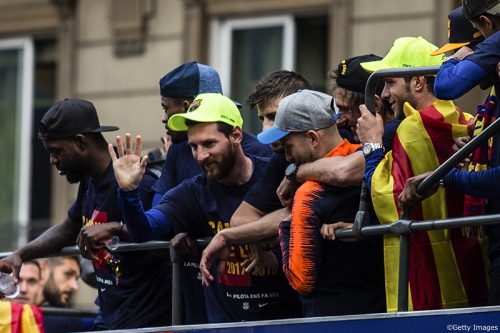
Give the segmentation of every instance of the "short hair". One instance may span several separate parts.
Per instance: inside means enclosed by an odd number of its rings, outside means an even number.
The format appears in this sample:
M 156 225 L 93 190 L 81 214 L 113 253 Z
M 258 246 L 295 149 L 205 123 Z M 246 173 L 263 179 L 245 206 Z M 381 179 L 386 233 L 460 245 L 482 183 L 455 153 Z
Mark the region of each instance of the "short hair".
M 312 89 L 311 84 L 301 75 L 295 72 L 286 70 L 280 70 L 271 73 L 260 80 L 252 89 L 248 97 L 248 102 L 251 108 L 254 108 L 256 105 L 266 103 L 271 100 L 280 97 L 284 97 L 296 92 L 301 89 Z
M 23 265 L 30 264 L 31 264 L 37 267 L 39 272 L 39 278 L 41 278 L 42 272 L 41 266 L 39 262 L 36 260 L 31 260 L 23 262 Z
M 228 139 L 232 132 L 234 127 L 226 123 L 222 122 L 216 122 L 218 131 L 224 134 L 225 138 L 226 136 Z M 194 120 L 186 119 L 185 123 L 188 128 L 199 124 L 205 124 L 207 123 L 195 121 Z
M 68 259 L 73 260 L 80 266 L 80 261 L 78 256 L 65 256 L 63 257 L 52 257 L 45 259 L 48 266 L 52 267 L 51 268 L 62 265 L 64 259 Z

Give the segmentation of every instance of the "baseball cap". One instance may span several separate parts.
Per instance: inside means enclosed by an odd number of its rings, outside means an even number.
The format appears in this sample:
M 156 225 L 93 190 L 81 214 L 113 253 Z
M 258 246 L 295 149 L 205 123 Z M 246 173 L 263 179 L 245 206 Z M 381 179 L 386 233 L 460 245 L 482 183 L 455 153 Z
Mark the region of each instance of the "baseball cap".
M 464 15 L 469 19 L 473 19 L 485 13 L 491 14 L 496 16 L 500 16 L 500 0 L 462 0 L 462 4 Z
M 440 48 L 431 53 L 431 55 L 437 55 L 445 53 L 459 48 L 463 46 L 469 45 L 471 43 L 476 43 L 480 42 L 485 39 L 478 30 L 474 28 L 468 19 L 464 16 L 463 11 L 463 7 L 459 7 L 450 12 L 448 16 L 448 43 L 444 45 Z
M 283 138 L 290 133 L 295 132 L 304 132 L 310 130 L 317 130 L 329 127 L 336 123 L 333 116 L 334 112 L 332 105 L 333 98 L 329 95 L 317 91 L 309 90 L 302 90 L 285 97 L 280 101 L 274 124 L 272 127 L 261 133 L 257 137 L 260 142 L 264 144 L 271 144 Z
M 187 131 L 188 127 L 186 124 L 186 120 L 209 123 L 216 122 L 222 122 L 232 126 L 237 126 L 241 128 L 243 124 L 243 120 L 239 111 L 235 103 L 229 98 L 217 93 L 206 93 L 195 96 L 194 100 L 186 113 L 181 113 L 173 115 L 169 120 L 167 126 L 174 131 Z
M 117 126 L 101 126 L 99 122 L 98 116 L 94 106 L 91 102 L 79 99 L 64 99 L 56 103 L 45 113 L 40 122 L 38 137 L 45 140 L 50 139 L 58 139 L 71 137 L 77 134 L 93 133 L 115 131 L 119 129 Z
M 382 60 L 370 62 L 361 63 L 361 66 L 368 72 L 374 72 L 381 69 L 392 68 L 418 67 L 425 66 L 440 66 L 443 60 L 443 55 L 433 56 L 430 54 L 437 49 L 437 47 L 420 36 L 418 37 L 402 37 L 395 40 L 393 46 Z
M 360 64 L 366 62 L 377 61 L 383 59 L 380 56 L 372 54 L 367 54 L 346 59 L 339 63 L 337 70 L 337 75 L 336 82 L 337 86 L 345 89 L 365 94 L 364 93 L 365 91 L 366 84 L 370 75 L 362 68 Z M 380 95 L 383 88 L 381 84 L 376 91 Z
M 183 64 L 164 75 L 159 82 L 161 96 L 175 98 L 190 97 L 194 97 L 202 93 L 217 93 L 222 94 L 222 89 L 219 75 L 217 71 L 212 67 L 192 61 Z

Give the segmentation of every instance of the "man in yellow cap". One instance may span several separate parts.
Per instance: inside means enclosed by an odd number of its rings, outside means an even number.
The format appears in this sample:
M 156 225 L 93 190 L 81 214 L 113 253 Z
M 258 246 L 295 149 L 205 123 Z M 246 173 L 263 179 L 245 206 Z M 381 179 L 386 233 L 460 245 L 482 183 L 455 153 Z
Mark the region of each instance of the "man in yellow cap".
M 383 125 L 380 116 L 374 116 L 364 107 L 360 108 L 362 115 L 358 122 L 358 135 L 362 143 L 366 161 L 365 178 L 371 190 L 374 209 L 381 223 L 390 223 L 400 219 L 400 211 L 396 199 L 401 192 L 407 179 L 411 176 L 432 170 L 453 154 L 454 138 L 467 135 L 468 127 L 464 124 L 465 116 L 458 111 L 453 102 L 440 100 L 435 97 L 433 90 L 434 76 L 416 76 L 407 78 L 386 77 L 382 98 L 388 100 L 395 114 L 402 114 L 404 119 L 397 128 L 392 151 L 385 155 L 382 143 Z M 484 305 L 487 297 L 487 291 L 480 245 L 476 237 L 466 237 L 459 232 L 437 231 L 413 233 L 410 238 L 409 263 L 410 310 L 422 310 Z M 361 64 L 367 71 L 374 71 L 384 68 L 397 68 L 439 65 L 443 56 L 430 56 L 438 48 L 421 37 L 404 37 L 397 39 L 389 52 L 381 61 Z M 463 196 L 442 190 L 434 196 L 429 198 L 424 204 L 413 209 L 410 218 L 414 220 L 434 219 L 461 216 L 463 212 Z M 399 236 L 387 234 L 384 238 L 384 253 L 387 305 L 389 311 L 397 310 L 397 296 L 399 245 Z
M 196 96 L 187 113 L 176 114 L 169 119 L 168 128 L 177 131 L 187 131 L 188 143 L 195 159 L 204 173 L 185 181 L 165 194 L 161 201 L 151 210 L 144 212 L 140 200 L 138 188 L 147 163 L 147 157 L 141 158 L 141 138 L 137 136 L 136 149 L 132 152 L 130 134 L 126 135 L 125 150 L 120 137 L 117 137 L 119 159 L 110 145 L 109 149 L 120 190 L 120 199 L 123 209 L 123 217 L 132 241 L 140 242 L 156 239 L 168 239 L 176 233 L 187 232 L 191 238 L 211 237 L 229 226 L 230 218 L 243 199 L 246 193 L 264 173 L 267 163 L 267 159 L 244 154 L 241 146 L 243 121 L 238 109 L 232 100 L 220 94 L 207 93 Z M 219 266 L 220 270 L 212 273 L 217 278 L 216 282 L 204 288 L 206 308 L 209 322 L 221 322 L 276 319 L 289 317 L 298 311 L 293 305 L 298 303 L 280 270 L 265 268 L 253 273 L 247 273 L 241 264 L 248 256 L 244 245 L 234 246 L 227 262 Z

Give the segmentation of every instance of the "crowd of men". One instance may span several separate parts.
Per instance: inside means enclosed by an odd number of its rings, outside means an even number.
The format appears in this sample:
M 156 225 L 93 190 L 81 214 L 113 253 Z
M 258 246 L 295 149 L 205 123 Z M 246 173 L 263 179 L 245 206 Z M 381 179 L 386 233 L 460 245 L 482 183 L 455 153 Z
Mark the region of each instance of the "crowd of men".
M 417 193 L 417 187 L 428 174 L 492 122 L 500 113 L 495 93 L 499 84 L 500 40 L 500 0 L 462 0 L 462 6 L 449 14 L 449 44 L 439 48 L 421 37 L 399 37 L 384 57 L 371 54 L 356 56 L 342 61 L 330 74 L 333 85 L 331 95 L 312 90 L 308 81 L 298 73 L 281 70 L 266 75 L 250 90 L 248 102 L 262 122 L 263 131 L 256 137 L 244 130 L 238 103 L 223 95 L 219 76 L 215 68 L 195 62 L 185 63 L 164 75 L 159 81 L 165 128 L 169 137 L 166 157 L 160 177 L 148 169 L 148 155 L 142 156 L 142 137 L 116 136 L 116 145 L 107 143 L 101 133 L 119 130 L 114 126 L 101 126 L 92 102 L 76 99 L 60 100 L 47 111 L 39 125 L 39 136 L 50 155 L 50 162 L 70 183 L 80 183 L 77 199 L 69 209 L 67 218 L 0 262 L 0 270 L 13 273 L 23 287 L 19 300 L 36 303 L 28 288 L 40 278 L 40 267 L 31 260 L 77 243 L 84 257 L 92 260 L 96 276 L 99 312 L 93 330 L 162 326 L 171 324 L 171 268 L 168 258 L 149 251 L 110 253 L 105 244 L 114 237 L 133 242 L 168 239 L 182 259 L 182 311 L 184 324 L 227 322 L 387 312 L 396 310 L 399 239 L 394 235 L 368 237 L 361 239 L 336 239 L 335 230 L 351 228 L 358 208 L 362 180 L 366 182 L 371 195 L 370 224 L 390 223 L 399 219 L 405 207 L 411 207 L 410 218 L 418 220 L 500 213 L 498 178 L 500 159 L 499 133 L 482 146 L 427 193 Z M 500 226 L 492 225 L 484 231 L 467 228 L 413 233 L 410 238 L 410 308 L 423 310 L 500 304 Z M 379 69 L 440 66 L 438 74 L 384 78 L 375 93 L 375 111 L 365 107 L 365 88 L 369 75 Z M 451 102 L 477 85 L 492 92 L 477 110 L 462 110 Z M 210 244 L 201 252 L 194 239 L 212 236 Z M 279 245 L 270 242 L 254 243 L 279 236 Z M 489 242 L 487 267 L 482 249 Z

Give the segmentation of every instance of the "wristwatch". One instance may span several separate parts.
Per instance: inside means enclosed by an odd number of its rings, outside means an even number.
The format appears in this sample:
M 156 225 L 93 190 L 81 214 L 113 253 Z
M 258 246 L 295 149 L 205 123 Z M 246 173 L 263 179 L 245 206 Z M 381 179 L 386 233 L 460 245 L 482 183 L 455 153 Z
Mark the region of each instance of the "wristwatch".
M 289 180 L 293 182 L 297 183 L 296 174 L 297 176 L 298 166 L 294 163 L 290 163 L 285 170 L 285 177 Z
M 366 157 L 373 153 L 374 151 L 378 149 L 383 149 L 381 150 L 385 151 L 385 149 L 382 143 L 365 143 L 362 148 L 363 155 Z

